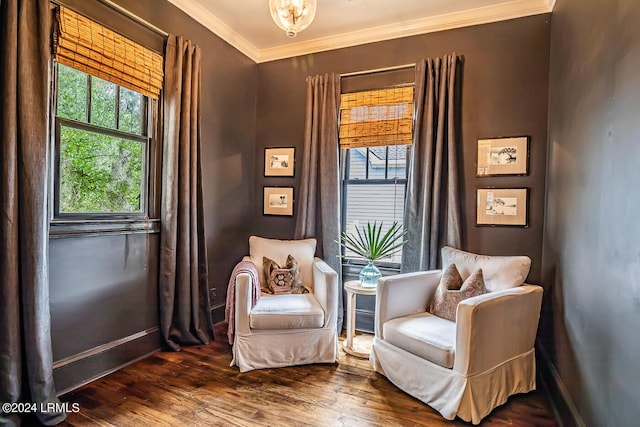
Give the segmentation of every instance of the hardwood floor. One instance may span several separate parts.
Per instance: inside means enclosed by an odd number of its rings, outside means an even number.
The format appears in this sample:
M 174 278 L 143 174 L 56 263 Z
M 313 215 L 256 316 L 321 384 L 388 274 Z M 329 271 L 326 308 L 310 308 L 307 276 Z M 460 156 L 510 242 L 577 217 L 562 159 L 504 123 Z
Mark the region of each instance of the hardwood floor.
M 236 367 L 228 367 L 231 359 L 230 347 L 224 340 L 225 330 L 220 325 L 216 329 L 218 340 L 205 346 L 183 347 L 181 352 L 161 352 L 100 379 L 62 397 L 63 402 L 78 403 L 80 407 L 79 413 L 70 413 L 63 426 L 263 426 L 466 426 L 471 425 L 458 419 L 451 422 L 445 420 L 436 412 L 417 400 L 403 393 L 383 377 L 373 371 L 368 361 L 348 356 L 342 352 L 338 364 L 324 364 L 252 371 L 241 375 Z M 540 390 L 526 395 L 514 396 L 504 405 L 485 418 L 482 425 L 513 426 L 557 426 L 547 399 Z

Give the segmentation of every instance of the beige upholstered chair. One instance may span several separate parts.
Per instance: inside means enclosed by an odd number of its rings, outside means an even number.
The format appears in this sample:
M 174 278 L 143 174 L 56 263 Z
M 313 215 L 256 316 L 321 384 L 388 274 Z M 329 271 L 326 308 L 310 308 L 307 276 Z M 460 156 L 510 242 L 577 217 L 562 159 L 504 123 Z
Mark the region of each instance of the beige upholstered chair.
M 506 257 L 477 255 L 447 247 L 442 250 L 443 265 L 455 264 L 464 280 L 478 268 L 482 268 L 488 293 L 469 298 L 458 303 L 455 322 L 431 314 L 427 311 L 442 276 L 442 270 L 403 274 L 381 278 L 378 283 L 375 316 L 375 333 L 370 360 L 376 371 L 384 375 L 396 386 L 440 412 L 443 417 L 450 420 L 456 417 L 477 424 L 496 407 L 506 402 L 510 395 L 528 392 L 536 388 L 535 352 L 534 348 L 543 292 L 540 286 L 523 284 L 529 272 L 531 260 L 523 256 Z
M 312 292 L 304 294 L 273 295 L 263 294 L 252 308 L 252 286 L 261 284 L 254 284 L 250 274 L 243 273 L 236 275 L 235 290 L 235 335 L 233 345 L 233 360 L 230 365 L 237 365 L 241 372 L 264 368 L 269 368 L 316 363 L 334 363 L 338 356 L 338 336 L 337 331 L 339 283 L 337 273 L 322 260 L 314 257 L 316 246 L 316 239 L 294 240 L 277 240 L 251 236 L 249 240 L 250 256 L 243 259 L 252 261 L 257 268 L 259 280 L 263 281 L 263 257 L 268 257 L 280 265 L 284 265 L 289 254 L 297 260 L 304 284 Z

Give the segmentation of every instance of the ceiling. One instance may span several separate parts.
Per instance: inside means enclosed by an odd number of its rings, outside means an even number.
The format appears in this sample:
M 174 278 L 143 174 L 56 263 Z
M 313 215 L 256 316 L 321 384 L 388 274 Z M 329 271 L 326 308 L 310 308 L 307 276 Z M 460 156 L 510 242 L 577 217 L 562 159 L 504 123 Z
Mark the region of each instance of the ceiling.
M 318 0 L 316 16 L 310 27 L 300 33 L 294 38 L 289 38 L 272 21 L 269 11 L 268 0 L 167 0 L 245 54 L 256 62 L 263 62 L 305 54 L 395 38 L 551 12 L 556 0 Z

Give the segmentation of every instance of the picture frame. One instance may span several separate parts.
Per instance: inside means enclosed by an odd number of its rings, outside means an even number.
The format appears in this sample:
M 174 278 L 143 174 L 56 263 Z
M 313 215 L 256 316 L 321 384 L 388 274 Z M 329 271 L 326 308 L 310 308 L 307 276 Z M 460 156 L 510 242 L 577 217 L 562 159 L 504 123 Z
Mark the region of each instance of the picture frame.
M 265 148 L 265 153 L 264 160 L 265 164 L 264 169 L 264 176 L 267 177 L 273 176 L 288 177 L 294 177 L 295 153 L 295 147 L 285 147 L 283 148 Z
M 517 136 L 515 137 L 504 137 L 485 139 L 478 139 L 477 144 L 477 169 L 476 176 L 480 177 L 504 175 L 528 175 L 530 136 Z
M 529 193 L 528 188 L 477 188 L 477 203 L 476 226 L 505 226 L 528 227 L 528 211 Z
M 263 215 L 293 216 L 293 187 L 264 187 L 263 210 Z

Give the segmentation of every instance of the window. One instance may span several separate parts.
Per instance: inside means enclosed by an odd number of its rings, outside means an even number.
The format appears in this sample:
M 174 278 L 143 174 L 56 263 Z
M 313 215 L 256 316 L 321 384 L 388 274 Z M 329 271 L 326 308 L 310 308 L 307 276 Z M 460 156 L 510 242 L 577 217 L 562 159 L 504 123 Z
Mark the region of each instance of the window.
M 383 222 L 383 234 L 396 221 L 403 227 L 405 194 L 407 179 L 407 168 L 410 151 L 410 146 L 404 145 L 393 146 L 384 146 L 347 149 L 345 177 L 343 181 L 343 230 L 354 233 L 356 227 L 360 228 L 370 222 Z M 401 251 L 389 258 L 379 261 L 399 264 L 401 259 Z M 351 258 L 358 258 L 358 256 L 347 251 L 344 255 Z
M 404 211 L 408 169 L 411 149 L 413 122 L 413 86 L 407 86 L 344 94 L 341 95 L 340 145 L 344 152 L 344 172 L 342 192 L 342 229 L 349 233 L 355 232 L 357 226 L 359 230 L 369 222 L 383 222 L 383 234 L 395 221 L 404 228 Z M 379 266 L 397 267 L 401 261 L 402 256 L 400 251 L 391 257 L 377 262 Z M 360 259 L 357 255 L 346 250 L 344 255 L 350 259 Z
M 119 219 L 137 221 L 153 216 L 155 201 L 153 189 L 157 187 L 157 168 L 154 164 L 159 157 L 157 144 L 152 144 L 154 131 L 157 126 L 157 101 L 162 87 L 163 75 L 163 60 L 162 56 L 65 7 L 59 6 L 56 10 L 54 38 L 54 98 L 52 102 L 55 151 L 53 198 L 55 225 L 63 224 L 65 219 L 74 219 L 68 225 L 79 219 Z
M 60 216 L 67 214 L 121 214 L 140 215 L 146 213 L 147 156 L 150 139 L 148 98 L 139 93 L 87 74 L 62 64 L 57 64 L 57 87 L 55 129 L 57 159 L 55 199 L 56 213 Z

